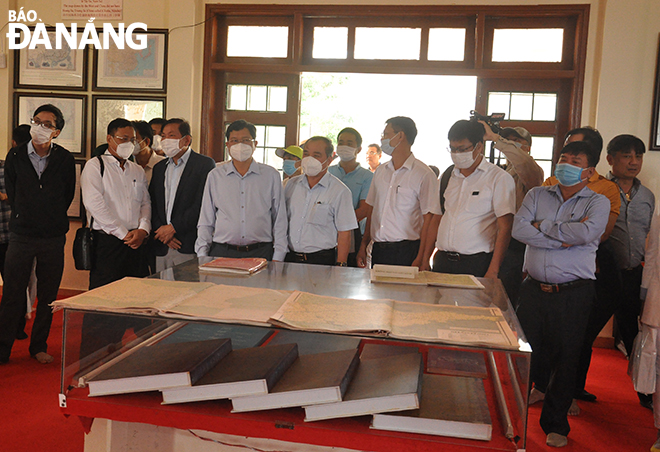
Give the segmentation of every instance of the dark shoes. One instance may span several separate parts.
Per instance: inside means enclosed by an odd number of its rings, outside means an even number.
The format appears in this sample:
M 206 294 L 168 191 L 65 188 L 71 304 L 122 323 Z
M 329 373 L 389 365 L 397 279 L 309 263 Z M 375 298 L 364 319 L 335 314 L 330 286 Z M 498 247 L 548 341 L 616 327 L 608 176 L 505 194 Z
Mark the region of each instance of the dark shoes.
M 28 338 L 28 337 L 27 333 L 23 330 L 19 330 L 16 335 L 16 340 L 24 340 Z
M 587 390 L 582 390 L 582 391 L 575 395 L 574 398 L 575 399 L 588 402 L 595 402 L 597 398 L 597 396 L 586 391 Z
M 652 394 L 648 394 L 638 393 L 637 392 L 640 403 L 641 406 L 648 409 L 653 410 L 653 405 Z

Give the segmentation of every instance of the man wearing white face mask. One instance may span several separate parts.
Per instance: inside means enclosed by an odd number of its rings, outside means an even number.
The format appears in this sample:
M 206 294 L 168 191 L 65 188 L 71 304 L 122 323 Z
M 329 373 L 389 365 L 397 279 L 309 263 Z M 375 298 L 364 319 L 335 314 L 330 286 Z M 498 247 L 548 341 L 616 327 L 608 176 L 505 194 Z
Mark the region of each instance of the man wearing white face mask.
M 252 156 L 256 147 L 256 126 L 244 120 L 237 120 L 230 124 L 225 134 L 227 149 L 232 161 L 222 163 L 210 172 L 206 182 L 198 225 L 198 236 L 195 246 L 195 251 L 198 256 L 239 257 L 261 257 L 276 261 L 283 261 L 287 250 L 286 236 L 287 232 L 286 212 L 281 178 L 278 171 L 271 166 L 255 161 Z
M 285 195 L 289 227 L 288 241 L 289 251 L 286 257 L 286 262 L 346 266 L 352 230 L 358 228 L 350 191 L 339 179 L 329 173 L 328 168 L 334 156 L 333 144 L 325 137 L 315 136 L 305 142 L 302 164 L 303 175 L 292 178 L 285 188 Z
M 62 113 L 57 107 L 48 104 L 38 107 L 34 114 L 30 131 L 31 140 L 9 150 L 5 164 L 5 179 L 8 202 L 11 206 L 11 216 L 9 220 L 9 242 L 5 258 L 3 295 L 0 304 L 0 364 L 7 362 L 22 318 L 26 308 L 26 292 L 35 258 L 36 266 L 38 303 L 29 348 L 30 354 L 41 363 L 50 363 L 54 358 L 47 353 L 47 341 L 52 319 L 52 311 L 48 305 L 56 299 L 64 267 L 64 246 L 69 224 L 67 211 L 75 193 L 75 165 L 73 156 L 64 148 L 52 142 L 60 133 L 65 123 Z
M 349 267 L 357 267 L 356 255 L 359 249 L 366 224 L 366 218 L 368 210 L 366 200 L 373 177 L 371 171 L 361 167 L 356 158 L 361 150 L 362 138 L 358 131 L 349 127 L 339 132 L 337 139 L 337 153 L 340 159 L 339 165 L 330 166 L 328 172 L 339 179 L 351 190 L 353 206 L 359 227 L 352 232 L 348 263 Z
M 133 125 L 136 131 L 136 142 L 133 154 L 135 162 L 144 169 L 146 178 L 148 183 L 150 182 L 153 173 L 153 169 L 157 163 L 164 159 L 164 157 L 155 153 L 152 147 L 154 137 L 152 129 L 146 121 L 132 121 Z
M 190 146 L 192 140 L 190 125 L 183 119 L 176 118 L 167 120 L 162 128 L 163 139 L 162 144 L 167 158 L 155 166 L 152 180 L 149 189 L 152 202 L 152 225 L 154 232 L 154 238 L 151 244 L 151 248 L 156 256 L 155 267 L 156 271 L 160 271 L 191 259 L 195 257 L 195 243 L 197 239 L 197 224 L 200 214 L 204 187 L 208 173 L 215 168 L 215 162 L 210 157 L 201 155 L 193 151 Z
M 366 202 L 369 207 L 365 232 L 357 257 L 358 266 L 366 267 L 366 247 L 373 238 L 372 264 L 380 264 L 421 266 L 425 244 L 426 234 L 433 216 L 441 213 L 438 195 L 438 179 L 429 167 L 414 157 L 411 148 L 417 135 L 417 129 L 413 120 L 406 117 L 395 117 L 387 120 L 382 136 L 381 151 L 393 157 L 390 161 L 379 166 L 374 173 L 372 182 Z
M 515 186 L 513 178 L 503 170 L 487 161 L 483 156 L 485 130 L 483 125 L 474 121 L 460 120 L 450 128 L 448 136 L 450 144 L 449 151 L 455 166 L 451 174 L 444 196 L 444 211 L 442 215 L 435 217 L 430 228 L 423 262 L 426 268 L 434 248 L 434 241 L 438 251 L 434 256 L 433 271 L 445 273 L 465 274 L 496 279 L 511 237 L 511 227 L 515 210 Z

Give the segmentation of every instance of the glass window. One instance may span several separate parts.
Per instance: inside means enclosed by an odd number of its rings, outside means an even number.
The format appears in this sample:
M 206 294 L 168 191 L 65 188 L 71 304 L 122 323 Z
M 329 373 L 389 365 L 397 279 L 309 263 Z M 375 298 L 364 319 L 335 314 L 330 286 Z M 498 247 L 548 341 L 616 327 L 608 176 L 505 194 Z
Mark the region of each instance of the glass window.
M 370 28 L 358 27 L 356 30 L 354 53 L 354 59 L 415 60 L 419 60 L 420 56 L 421 38 L 421 28 L 404 28 L 384 27 Z
M 228 85 L 227 92 L 227 110 L 240 110 L 245 111 L 247 108 L 247 85 Z
M 553 157 L 554 139 L 553 137 L 533 136 L 532 139 L 531 154 L 534 159 L 539 160 L 547 160 L 551 161 Z
M 286 86 L 268 86 L 268 104 L 267 109 L 268 111 L 285 112 L 287 111 L 287 96 L 288 90 Z
M 556 117 L 556 111 L 557 95 L 553 94 L 535 93 L 534 95 L 533 120 L 538 121 L 555 121 Z
M 248 92 L 247 109 L 253 111 L 266 111 L 267 106 L 267 102 L 268 86 L 253 85 L 248 86 Z
M 272 58 L 286 58 L 288 55 L 288 27 L 284 26 L 229 26 L 227 40 L 227 57 L 249 57 Z
M 427 57 L 429 61 L 463 61 L 464 58 L 466 30 L 463 28 L 431 28 L 429 32 L 428 53 Z
M 313 46 L 312 57 L 320 59 L 346 59 L 348 46 L 348 27 L 314 27 Z
M 494 92 L 490 92 L 488 100 L 488 115 L 495 113 L 505 113 L 505 119 L 508 120 L 509 119 L 510 97 L 510 93 Z
M 532 93 L 511 93 L 511 100 L 509 118 L 511 120 L 532 120 L 532 115 L 533 103 L 534 97 Z
M 562 62 L 563 36 L 563 29 L 542 29 L 494 29 L 492 56 L 492 61 L 497 62 Z
M 285 147 L 286 126 L 266 125 L 256 125 L 257 131 L 257 137 L 256 139 L 258 143 L 253 156 L 256 161 L 270 165 L 274 167 L 281 168 L 281 159 L 276 156 L 275 152 L 276 148 L 280 148 Z
M 488 100 L 488 115 L 495 113 L 505 113 L 505 120 L 523 120 L 546 121 L 555 121 L 556 115 L 557 94 L 551 93 L 518 93 L 496 92 L 490 92 Z

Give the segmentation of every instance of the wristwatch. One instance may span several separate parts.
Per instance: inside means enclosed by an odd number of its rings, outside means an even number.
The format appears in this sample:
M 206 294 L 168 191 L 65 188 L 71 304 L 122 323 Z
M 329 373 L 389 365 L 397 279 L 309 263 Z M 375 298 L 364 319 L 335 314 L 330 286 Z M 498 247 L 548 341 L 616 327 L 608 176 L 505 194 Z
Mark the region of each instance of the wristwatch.
M 347 262 L 336 262 L 335 266 L 343 267 L 347 267 Z

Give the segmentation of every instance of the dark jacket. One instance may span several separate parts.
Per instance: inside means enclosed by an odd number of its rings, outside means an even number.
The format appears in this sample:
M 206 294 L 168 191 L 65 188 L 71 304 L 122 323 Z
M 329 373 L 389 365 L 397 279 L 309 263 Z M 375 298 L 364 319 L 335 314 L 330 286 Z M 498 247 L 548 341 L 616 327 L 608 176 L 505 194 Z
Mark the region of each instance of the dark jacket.
M 209 157 L 191 151 L 190 155 L 182 174 L 176 193 L 171 216 L 171 223 L 176 231 L 175 237 L 183 244 L 179 250 L 183 254 L 194 254 L 194 247 L 197 236 L 197 225 L 199 218 L 206 179 L 209 172 L 215 168 L 215 161 Z M 152 228 L 153 234 L 160 227 L 167 224 L 165 196 L 165 174 L 169 159 L 165 159 L 155 165 L 153 169 L 151 182 L 149 188 L 152 205 Z M 166 244 L 154 239 L 152 245 L 154 253 L 158 256 L 164 256 L 169 250 Z
M 26 236 L 45 238 L 58 237 L 66 234 L 69 229 L 68 209 L 74 197 L 76 184 L 75 160 L 69 151 L 53 142 L 46 168 L 39 179 L 27 152 L 27 142 L 10 150 L 7 156 L 5 164 L 5 177 L 7 192 L 12 211 L 9 226 L 10 232 Z

